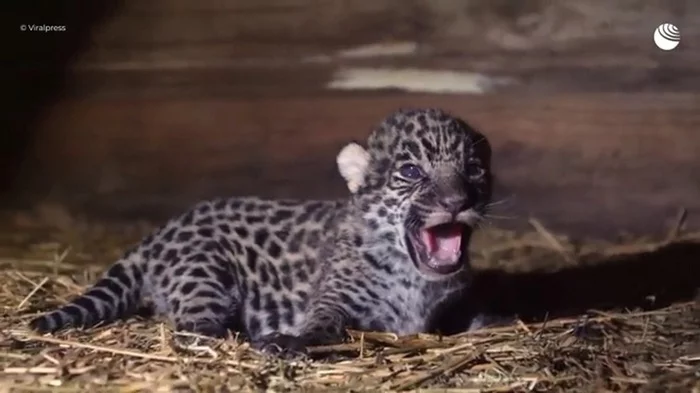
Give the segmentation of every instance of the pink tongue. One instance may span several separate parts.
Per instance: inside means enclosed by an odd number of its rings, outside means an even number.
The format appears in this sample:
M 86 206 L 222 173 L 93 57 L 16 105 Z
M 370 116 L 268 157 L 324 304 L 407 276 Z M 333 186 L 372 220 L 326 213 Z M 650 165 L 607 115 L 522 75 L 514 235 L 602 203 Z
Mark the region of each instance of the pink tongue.
M 458 262 L 460 253 L 462 229 L 459 225 L 453 225 L 448 228 L 443 228 L 437 229 L 433 228 L 421 231 L 422 240 L 426 247 L 433 263 L 439 265 L 450 265 Z

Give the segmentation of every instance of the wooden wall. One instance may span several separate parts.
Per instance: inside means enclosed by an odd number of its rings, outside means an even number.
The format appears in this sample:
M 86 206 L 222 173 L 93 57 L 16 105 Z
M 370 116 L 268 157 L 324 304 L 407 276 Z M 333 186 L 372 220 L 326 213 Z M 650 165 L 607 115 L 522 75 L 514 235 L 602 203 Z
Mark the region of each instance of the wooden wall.
M 398 106 L 439 106 L 455 112 L 482 130 L 494 144 L 500 196 L 512 200 L 506 214 L 520 217 L 497 225 L 522 226 L 531 214 L 558 230 L 597 235 L 621 231 L 659 232 L 681 206 L 700 213 L 700 119 L 699 68 L 700 7 L 694 1 L 631 1 L 616 3 L 597 1 L 528 1 L 517 7 L 506 1 L 285 0 L 223 2 L 215 1 L 155 0 L 147 2 L 108 2 L 77 14 L 78 6 L 38 10 L 16 8 L 17 21 L 39 19 L 67 25 L 69 31 L 62 36 L 21 34 L 11 37 L 22 43 L 2 76 L 12 89 L 3 92 L 10 106 L 1 123 L 7 131 L 3 166 L 9 199 L 29 205 L 52 199 L 97 216 L 162 219 L 200 198 L 233 194 L 308 197 L 336 197 L 345 192 L 334 167 L 334 156 L 344 142 L 365 137 L 370 128 Z M 510 78 L 511 84 L 484 95 L 411 93 L 396 91 L 330 91 L 326 86 L 337 71 L 349 67 L 417 67 L 438 70 L 473 71 Z M 416 51 L 392 56 L 360 58 L 336 56 L 340 50 L 375 43 L 412 43 Z M 683 36 L 680 47 L 670 53 L 654 48 L 650 33 L 659 23 L 670 20 L 680 26 Z M 698 227 L 700 223 L 692 214 L 688 225 Z

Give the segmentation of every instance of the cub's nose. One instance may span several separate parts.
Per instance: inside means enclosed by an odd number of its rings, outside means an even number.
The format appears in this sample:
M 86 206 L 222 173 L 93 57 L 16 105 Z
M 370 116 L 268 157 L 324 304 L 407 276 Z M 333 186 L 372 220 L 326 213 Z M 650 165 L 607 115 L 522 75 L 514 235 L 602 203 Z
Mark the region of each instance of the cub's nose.
M 470 199 L 466 196 L 459 196 L 455 197 L 451 197 L 442 199 L 441 206 L 448 212 L 454 216 L 456 216 L 461 212 L 468 209 L 470 206 Z

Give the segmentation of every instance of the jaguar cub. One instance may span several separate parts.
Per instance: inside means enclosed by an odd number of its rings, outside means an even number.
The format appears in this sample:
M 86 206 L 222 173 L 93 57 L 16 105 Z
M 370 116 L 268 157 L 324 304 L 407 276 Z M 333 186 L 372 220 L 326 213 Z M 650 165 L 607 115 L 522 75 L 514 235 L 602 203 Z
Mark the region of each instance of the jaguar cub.
M 201 202 L 161 227 L 111 266 L 97 283 L 72 302 L 31 321 L 30 327 L 40 332 L 53 332 L 70 326 L 87 327 L 129 316 L 137 307 L 149 304 L 157 314 L 166 315 L 177 331 L 187 331 L 215 337 L 225 336 L 229 328 L 243 332 L 258 349 L 303 351 L 307 346 L 334 343 L 343 340 L 346 329 L 389 331 L 402 335 L 434 330 L 435 314 L 448 302 L 457 298 L 470 282 L 468 247 L 472 232 L 487 211 L 491 196 L 490 146 L 485 138 L 462 120 L 438 109 L 403 109 L 389 115 L 370 134 L 365 148 L 352 142 L 337 155 L 337 165 L 351 194 L 344 200 L 271 200 L 254 197 L 221 199 Z

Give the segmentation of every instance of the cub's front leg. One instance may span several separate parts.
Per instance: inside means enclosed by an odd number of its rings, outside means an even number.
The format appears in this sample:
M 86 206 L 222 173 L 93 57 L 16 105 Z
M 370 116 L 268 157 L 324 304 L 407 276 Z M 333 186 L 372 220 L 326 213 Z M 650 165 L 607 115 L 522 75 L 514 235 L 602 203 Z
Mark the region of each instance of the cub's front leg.
M 262 351 L 287 357 L 308 353 L 307 347 L 342 343 L 347 337 L 346 328 L 358 328 L 358 323 L 368 318 L 370 307 L 366 304 L 357 304 L 358 293 L 367 291 L 366 284 L 358 285 L 367 281 L 366 270 L 362 268 L 362 260 L 355 246 L 343 240 L 348 236 L 339 235 L 334 242 L 329 242 L 320 254 L 320 258 L 324 262 L 304 312 L 304 321 L 294 334 L 275 333 L 266 335 L 253 340 L 253 345 Z M 377 301 L 375 291 L 365 297 L 369 301 Z
M 328 345 L 344 342 L 347 337 L 346 330 L 350 316 L 345 308 L 338 303 L 340 299 L 333 293 L 324 293 L 311 303 L 307 312 L 306 320 L 299 330 L 298 335 L 292 335 L 276 333 L 266 335 L 255 339 L 252 345 L 264 352 L 284 357 L 294 357 L 308 354 L 307 346 Z

